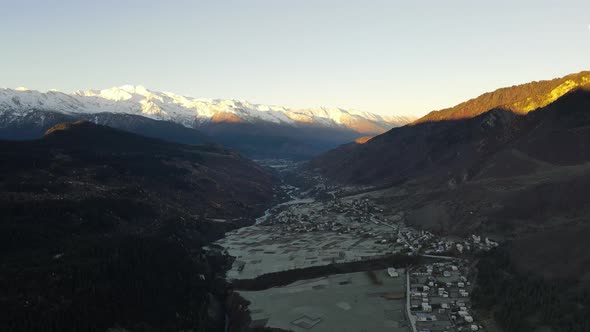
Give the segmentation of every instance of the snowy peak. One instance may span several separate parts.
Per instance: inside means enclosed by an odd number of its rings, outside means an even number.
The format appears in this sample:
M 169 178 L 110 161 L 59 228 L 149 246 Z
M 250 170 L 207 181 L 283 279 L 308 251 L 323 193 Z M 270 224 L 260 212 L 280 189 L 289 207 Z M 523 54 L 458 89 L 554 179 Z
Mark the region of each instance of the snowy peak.
M 295 109 L 279 106 L 253 104 L 246 101 L 205 99 L 182 96 L 174 93 L 152 91 L 141 85 L 124 85 L 101 90 L 79 90 L 71 94 L 54 91 L 43 93 L 38 91 L 21 88 L 15 89 L 0 89 L 0 112 L 12 111 L 21 113 L 32 110 L 41 110 L 68 113 L 96 113 L 103 112 L 139 115 L 158 120 L 172 121 L 188 127 L 194 127 L 200 123 L 209 122 L 234 122 L 262 123 L 266 122 L 291 126 L 312 125 L 321 127 L 346 128 L 365 134 L 380 134 L 394 127 L 406 124 L 415 119 L 402 116 L 383 116 L 367 112 L 325 107 L 302 109 Z
M 85 90 L 87 91 L 79 90 L 75 92 L 74 91 L 74 95 L 85 97 L 97 97 L 112 101 L 118 101 L 129 100 L 134 98 L 140 100 L 144 98 L 148 100 L 154 98 L 158 99 L 162 101 L 162 98 L 155 93 L 151 92 L 142 85 L 135 86 L 131 85 L 122 85 L 122 86 L 101 90 Z

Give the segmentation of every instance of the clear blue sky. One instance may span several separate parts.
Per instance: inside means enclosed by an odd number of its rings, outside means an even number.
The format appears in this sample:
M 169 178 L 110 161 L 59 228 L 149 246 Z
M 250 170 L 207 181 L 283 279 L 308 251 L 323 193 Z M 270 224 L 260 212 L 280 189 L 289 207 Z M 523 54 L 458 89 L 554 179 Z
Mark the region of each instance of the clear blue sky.
M 264 0 L 222 1 L 128 1 L 122 0 L 82 1 L 58 0 L 52 1 L 0 0 L 0 87 L 24 86 L 39 90 L 56 89 L 67 92 L 78 89 L 103 88 L 125 84 L 142 84 L 151 89 L 176 92 L 197 97 L 244 99 L 254 102 L 298 107 L 317 106 L 335 106 L 360 109 L 385 114 L 420 114 L 452 105 L 498 87 L 554 77 L 590 68 L 590 1 L 472 1 L 380 1 Z

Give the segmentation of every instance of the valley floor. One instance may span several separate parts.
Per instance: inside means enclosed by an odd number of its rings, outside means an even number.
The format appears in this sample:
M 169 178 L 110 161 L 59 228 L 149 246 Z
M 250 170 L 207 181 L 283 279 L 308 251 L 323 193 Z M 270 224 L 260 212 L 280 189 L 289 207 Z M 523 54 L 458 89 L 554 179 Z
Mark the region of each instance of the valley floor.
M 250 303 L 251 328 L 260 327 L 277 328 L 294 331 L 434 331 L 485 330 L 472 311 L 469 299 L 472 254 L 495 247 L 496 243 L 481 236 L 472 235 L 465 239 L 444 238 L 406 226 L 403 212 L 389 213 L 373 199 L 370 189 L 362 188 L 364 194 L 346 193 L 340 188 L 331 188 L 315 174 L 299 173 L 306 184 L 302 189 L 287 185 L 283 186 L 293 200 L 286 204 L 280 204 L 268 210 L 263 218 L 255 225 L 228 232 L 224 238 L 216 242 L 236 259 L 225 277 L 236 284 L 236 292 Z M 342 267 L 381 259 L 386 264 L 366 266 L 363 271 L 340 269 Z M 283 283 L 273 280 L 293 272 L 301 278 Z M 239 289 L 245 282 L 256 282 L 256 289 Z M 281 163 L 281 172 L 288 172 L 290 168 Z M 404 256 L 413 259 L 409 261 L 399 260 Z M 300 271 L 315 271 L 311 275 Z M 338 266 L 336 273 L 330 266 Z M 318 272 L 323 267 L 327 267 L 324 272 Z M 267 279 L 273 281 L 264 286 Z

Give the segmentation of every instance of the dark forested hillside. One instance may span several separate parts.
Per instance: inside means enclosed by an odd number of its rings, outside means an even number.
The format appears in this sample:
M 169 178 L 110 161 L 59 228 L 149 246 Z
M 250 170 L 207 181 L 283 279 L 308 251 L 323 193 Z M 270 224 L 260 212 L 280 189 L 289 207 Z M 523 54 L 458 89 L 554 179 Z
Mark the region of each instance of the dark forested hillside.
M 109 113 L 105 112 L 101 113 L 86 114 L 82 113 L 70 113 L 66 114 L 62 113 L 43 110 L 30 110 L 19 116 L 15 116 L 9 111 L 0 112 L 0 139 L 5 140 L 26 140 L 35 139 L 41 137 L 45 131 L 60 123 L 73 122 L 83 120 L 91 121 L 97 124 L 103 125 L 149 137 L 156 138 L 172 142 L 184 144 L 205 144 L 213 140 L 195 129 L 185 127 L 181 125 L 168 121 L 160 121 L 137 115 Z
M 0 143 L 0 208 L 2 212 L 0 223 L 0 303 L 0 331 L 104 331 L 115 326 L 136 331 L 223 330 L 223 314 L 219 300 L 223 296 L 224 286 L 217 278 L 227 264 L 225 256 L 202 252 L 202 245 L 221 236 L 224 231 L 250 221 L 269 204 L 273 196 L 273 178 L 262 168 L 234 153 L 214 147 L 179 145 L 148 138 L 85 122 L 55 126 L 41 140 Z
M 507 331 L 538 331 L 541 326 L 556 331 L 582 332 L 590 330 L 590 289 L 580 286 L 576 275 L 572 274 L 560 279 L 548 279 L 536 274 L 526 273 L 522 271 L 512 257 L 516 250 L 510 243 L 483 255 L 477 264 L 478 274 L 476 287 L 473 293 L 473 300 L 478 309 L 491 312 L 496 321 Z M 547 266 L 543 269 L 548 270 L 552 266 Z M 555 261 L 545 262 L 550 264 Z
M 452 177 L 467 178 L 474 177 L 485 164 L 499 152 L 514 149 L 524 153 L 534 159 L 538 158 L 542 161 L 573 164 L 589 159 L 585 145 L 587 141 L 590 109 L 590 90 L 580 88 L 571 91 L 551 104 L 525 115 L 520 115 L 506 109 L 494 109 L 472 118 L 418 123 L 414 125 L 395 128 L 386 133 L 373 138 L 364 144 L 354 144 L 335 149 L 313 160 L 311 166 L 318 169 L 329 177 L 346 183 L 379 184 L 394 182 L 409 178 L 425 176 L 432 177 L 441 176 L 445 181 Z

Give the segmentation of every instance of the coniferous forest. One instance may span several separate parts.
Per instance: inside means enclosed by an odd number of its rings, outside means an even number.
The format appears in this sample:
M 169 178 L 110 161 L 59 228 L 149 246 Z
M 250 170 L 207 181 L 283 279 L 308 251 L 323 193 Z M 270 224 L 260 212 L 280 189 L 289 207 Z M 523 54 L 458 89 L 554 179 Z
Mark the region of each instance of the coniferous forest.
M 510 257 L 510 243 L 484 254 L 477 264 L 478 273 L 476 287 L 473 293 L 473 300 L 478 309 L 491 312 L 496 320 L 507 331 L 534 331 L 541 326 L 547 326 L 559 331 L 581 332 L 590 330 L 590 291 L 579 285 L 577 280 L 546 280 L 534 274 L 520 272 Z

